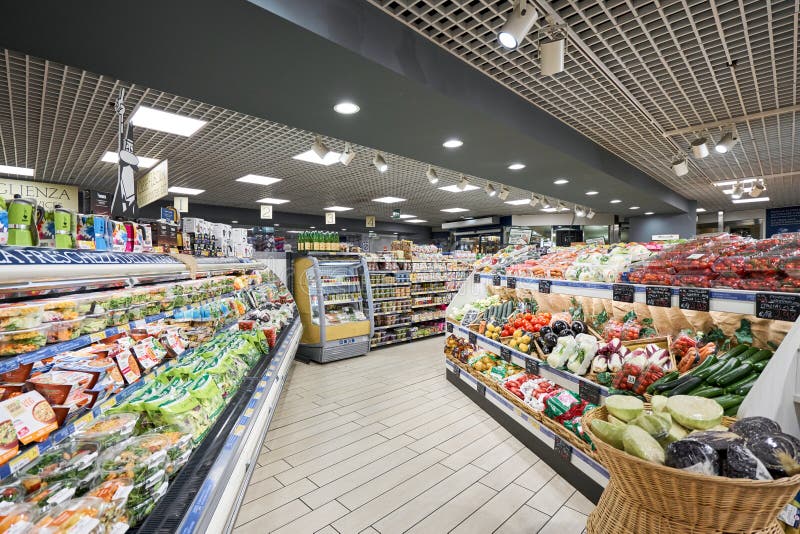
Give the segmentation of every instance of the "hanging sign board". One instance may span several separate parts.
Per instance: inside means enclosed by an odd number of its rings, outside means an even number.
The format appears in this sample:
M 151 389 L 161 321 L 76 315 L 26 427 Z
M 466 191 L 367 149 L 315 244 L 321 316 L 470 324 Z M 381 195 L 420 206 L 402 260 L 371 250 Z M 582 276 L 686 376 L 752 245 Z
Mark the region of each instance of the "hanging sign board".
M 376 224 L 376 220 L 375 216 L 366 216 L 365 226 L 368 228 L 375 228 Z
M 273 207 L 270 205 L 262 205 L 260 209 L 260 215 L 261 219 L 272 219 L 273 217 L 273 210 L 272 212 Z
M 180 213 L 188 213 L 188 197 L 184 196 L 176 196 L 173 200 L 175 209 Z
M 165 160 L 153 168 L 146 174 L 136 181 L 136 197 L 137 205 L 141 208 L 168 195 L 168 161 Z
M 600 237 L 596 238 L 590 238 L 585 240 L 586 244 L 589 245 L 604 245 L 605 243 L 605 237 Z
M 12 199 L 15 194 L 19 194 L 24 198 L 35 199 L 39 205 L 44 207 L 48 211 L 52 211 L 55 205 L 58 204 L 67 209 L 78 212 L 79 208 L 78 203 L 78 197 L 79 195 L 77 186 L 70 186 L 38 182 L 8 179 L 4 177 L 0 177 L 0 197 L 7 199 Z
M 336 213 L 334 212 L 326 212 L 325 215 L 325 221 L 326 225 L 336 224 Z
M 532 233 L 531 229 L 527 228 L 516 227 L 512 227 L 509 231 L 508 244 L 513 245 L 525 245 L 530 243 Z

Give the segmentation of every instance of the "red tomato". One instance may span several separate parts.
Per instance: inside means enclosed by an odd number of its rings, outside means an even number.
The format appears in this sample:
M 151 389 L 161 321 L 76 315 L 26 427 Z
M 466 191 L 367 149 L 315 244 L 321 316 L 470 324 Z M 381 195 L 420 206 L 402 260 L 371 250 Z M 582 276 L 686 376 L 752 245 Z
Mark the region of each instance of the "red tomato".
M 524 330 L 528 331 L 532 331 L 534 326 L 531 322 L 526 320 L 524 323 Z
M 524 321 L 521 319 L 515 319 L 513 324 L 515 328 L 522 328 Z
M 538 323 L 537 323 L 533 325 L 533 331 L 535 332 L 539 332 L 541 329 L 542 325 Z
M 527 313 L 526 315 L 525 313 L 525 319 L 529 321 L 533 319 L 533 315 L 531 313 Z

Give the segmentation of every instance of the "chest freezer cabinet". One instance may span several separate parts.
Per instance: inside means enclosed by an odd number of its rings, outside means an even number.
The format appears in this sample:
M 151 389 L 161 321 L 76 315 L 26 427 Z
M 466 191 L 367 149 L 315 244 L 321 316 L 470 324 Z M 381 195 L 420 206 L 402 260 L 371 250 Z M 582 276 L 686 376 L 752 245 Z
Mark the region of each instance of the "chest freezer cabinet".
M 298 350 L 298 355 L 323 363 L 365 354 L 369 351 L 373 327 L 373 309 L 372 294 L 366 261 L 358 255 L 309 255 L 295 258 L 294 263 L 294 295 L 303 326 L 303 333 Z

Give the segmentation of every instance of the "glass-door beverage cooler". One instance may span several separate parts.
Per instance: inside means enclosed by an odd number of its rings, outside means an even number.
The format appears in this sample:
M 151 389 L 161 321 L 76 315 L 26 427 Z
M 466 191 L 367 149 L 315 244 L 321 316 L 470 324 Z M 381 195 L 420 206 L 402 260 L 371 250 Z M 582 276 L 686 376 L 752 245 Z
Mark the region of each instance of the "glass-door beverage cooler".
M 373 329 L 373 305 L 371 288 L 365 260 L 359 255 L 314 253 L 294 259 L 294 294 L 304 329 L 297 355 L 322 363 L 362 355 L 368 353 Z

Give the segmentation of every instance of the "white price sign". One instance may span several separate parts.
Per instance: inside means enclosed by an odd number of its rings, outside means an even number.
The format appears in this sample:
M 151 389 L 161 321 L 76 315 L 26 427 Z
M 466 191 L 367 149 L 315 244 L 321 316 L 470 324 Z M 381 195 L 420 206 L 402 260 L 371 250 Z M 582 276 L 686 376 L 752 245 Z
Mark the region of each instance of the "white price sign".
M 326 212 L 325 215 L 325 219 L 326 225 L 336 224 L 336 213 L 334 212 Z
M 174 206 L 176 210 L 180 213 L 184 213 L 188 212 L 188 197 L 184 196 L 177 196 L 173 198 L 174 202 Z
M 366 227 L 369 228 L 374 228 L 376 225 L 376 220 L 375 216 L 366 216 Z
M 260 211 L 261 219 L 272 219 L 273 217 L 273 207 L 270 205 L 262 205 Z

